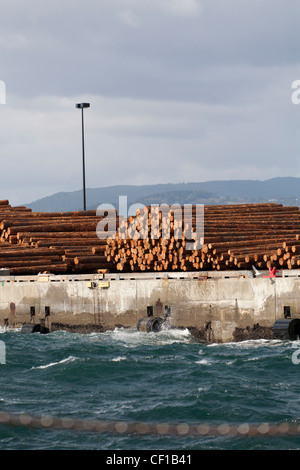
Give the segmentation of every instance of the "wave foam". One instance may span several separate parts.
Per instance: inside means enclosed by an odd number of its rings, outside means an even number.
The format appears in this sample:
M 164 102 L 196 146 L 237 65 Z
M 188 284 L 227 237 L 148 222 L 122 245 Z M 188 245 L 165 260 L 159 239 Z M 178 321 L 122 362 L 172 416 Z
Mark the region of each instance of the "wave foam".
M 32 366 L 31 370 L 36 369 L 47 369 L 47 368 L 62 364 L 64 363 L 71 362 L 75 361 L 77 358 L 73 356 L 69 356 L 69 357 L 57 362 L 55 362 L 44 365 L 33 367 Z
M 119 362 L 127 359 L 126 358 L 125 356 L 119 356 L 110 360 L 113 362 Z
M 124 342 L 127 347 L 145 344 L 165 345 L 175 343 L 185 343 L 190 341 L 191 335 L 188 329 L 164 328 L 158 332 L 141 332 L 136 330 L 124 328 L 116 328 L 113 332 L 109 332 L 112 340 Z

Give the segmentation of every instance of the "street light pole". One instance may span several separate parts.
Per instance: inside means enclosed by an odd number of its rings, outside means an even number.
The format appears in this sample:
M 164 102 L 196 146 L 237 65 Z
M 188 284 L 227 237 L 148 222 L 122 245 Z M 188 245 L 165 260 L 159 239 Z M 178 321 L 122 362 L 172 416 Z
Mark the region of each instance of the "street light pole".
M 83 209 L 86 210 L 86 194 L 85 175 L 85 156 L 84 137 L 84 117 L 83 110 L 90 107 L 90 103 L 78 103 L 77 105 L 76 103 L 76 108 L 81 109 L 82 125 L 82 153 L 83 173 Z

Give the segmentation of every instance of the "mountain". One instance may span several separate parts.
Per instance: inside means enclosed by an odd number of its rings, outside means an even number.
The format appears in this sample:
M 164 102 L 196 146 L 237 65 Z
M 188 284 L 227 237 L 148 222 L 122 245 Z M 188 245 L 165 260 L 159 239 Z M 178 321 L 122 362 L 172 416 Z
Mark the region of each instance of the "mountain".
M 112 204 L 115 208 L 119 209 L 119 196 L 127 196 L 127 206 L 138 203 L 147 205 L 154 204 L 197 204 L 217 204 L 240 203 L 274 202 L 286 205 L 299 205 L 300 197 L 300 178 L 292 177 L 279 177 L 263 181 L 257 180 L 235 180 L 213 181 L 193 183 L 160 184 L 154 185 L 120 185 L 101 188 L 88 188 L 86 192 L 87 209 L 95 209 L 101 204 Z M 60 192 L 24 205 L 35 211 L 61 211 L 82 210 L 83 206 L 82 190 L 70 192 Z
M 160 194 L 167 194 L 167 202 L 172 200 L 172 194 L 189 194 L 197 190 L 201 196 L 206 199 L 211 197 L 215 197 L 213 193 L 200 189 L 201 183 L 187 183 L 173 184 L 168 184 L 146 185 L 143 186 L 125 185 L 112 186 L 101 188 L 88 188 L 86 191 L 87 209 L 95 209 L 101 204 L 111 204 L 118 209 L 119 205 L 119 196 L 126 196 L 128 205 L 129 206 L 136 203 L 144 203 L 143 201 Z M 82 190 L 70 192 L 60 192 L 52 195 L 32 202 L 25 205 L 31 208 L 35 211 L 59 211 L 82 210 L 83 206 L 83 197 Z M 159 199 L 156 203 L 160 203 Z

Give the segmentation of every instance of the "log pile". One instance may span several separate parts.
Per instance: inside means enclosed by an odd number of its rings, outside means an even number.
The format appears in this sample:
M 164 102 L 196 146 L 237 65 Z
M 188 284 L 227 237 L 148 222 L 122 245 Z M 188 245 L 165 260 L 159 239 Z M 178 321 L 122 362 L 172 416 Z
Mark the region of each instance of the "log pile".
M 53 212 L 34 212 L 26 207 L 11 207 L 8 200 L 0 201 L 0 268 L 8 268 L 12 274 L 18 275 L 48 272 L 55 274 L 114 272 L 238 270 L 252 269 L 252 265 L 261 270 L 273 267 L 280 269 L 300 269 L 300 212 L 298 207 L 283 206 L 279 204 L 248 204 L 204 206 L 204 235 L 197 226 L 197 211 L 195 206 L 187 213 L 183 207 L 172 208 L 166 212 L 152 207 L 147 207 L 142 211 L 137 211 L 136 216 L 124 219 L 117 214 L 115 210 L 102 216 L 97 215 L 96 211 Z M 110 220 L 116 220 L 117 231 L 111 231 Z M 96 231 L 101 221 L 101 233 Z
M 90 211 L 58 212 L 53 213 L 39 212 L 33 212 L 27 207 L 11 207 L 8 200 L 0 201 L 0 268 L 8 268 L 13 275 L 34 274 L 46 272 L 56 274 L 97 272 L 102 269 L 104 273 L 111 267 L 104 256 L 106 244 L 106 238 L 110 232 L 101 232 L 101 238 L 98 237 L 96 231 L 99 221 L 103 220 L 103 216 L 97 216 L 96 210 Z M 98 247 L 103 254 L 101 258 L 95 257 L 92 251 L 92 247 Z
M 184 209 L 180 208 L 182 220 L 178 215 L 178 211 L 171 211 L 169 220 L 170 230 L 169 237 L 163 238 L 164 224 L 163 216 L 159 217 L 160 227 L 155 239 L 150 235 L 151 221 L 154 215 L 150 208 L 146 208 L 146 213 L 138 213 L 136 219 L 132 218 L 127 221 L 127 238 L 119 234 L 113 239 L 108 239 L 106 253 L 108 262 L 115 262 L 118 271 L 184 271 L 207 270 L 241 270 L 252 269 L 253 265 L 262 270 L 271 267 L 290 269 L 300 267 L 300 213 L 298 207 L 285 207 L 280 204 L 249 204 L 205 206 L 204 211 L 204 238 L 199 239 L 203 247 L 187 248 L 187 239 L 184 234 L 188 231 L 197 233 L 195 225 L 195 207 L 190 215 L 186 219 Z M 140 238 L 136 228 L 140 226 Z

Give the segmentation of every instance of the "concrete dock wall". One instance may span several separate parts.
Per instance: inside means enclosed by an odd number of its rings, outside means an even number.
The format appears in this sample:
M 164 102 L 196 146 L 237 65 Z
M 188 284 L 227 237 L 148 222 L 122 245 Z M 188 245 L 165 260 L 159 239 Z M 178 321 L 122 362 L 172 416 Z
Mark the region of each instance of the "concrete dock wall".
M 52 329 L 62 328 L 74 330 L 104 330 L 119 327 L 136 327 L 139 320 L 147 315 L 147 308 L 152 310 L 154 316 L 165 317 L 166 312 L 170 312 L 168 323 L 173 327 L 183 327 L 198 330 L 200 339 L 224 342 L 235 341 L 237 329 L 248 331 L 258 325 L 263 328 L 272 328 L 276 320 L 284 317 L 284 312 L 289 311 L 291 318 L 300 318 L 300 271 L 280 271 L 280 277 L 273 278 L 253 277 L 251 271 L 219 273 L 206 272 L 188 273 L 172 273 L 132 275 L 100 275 L 54 276 L 49 275 L 33 276 L 0 276 L 0 324 L 12 327 L 19 327 L 26 323 L 33 323 L 45 322 Z

